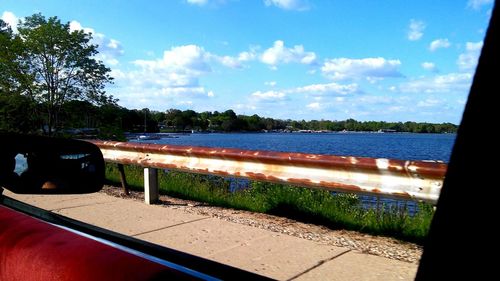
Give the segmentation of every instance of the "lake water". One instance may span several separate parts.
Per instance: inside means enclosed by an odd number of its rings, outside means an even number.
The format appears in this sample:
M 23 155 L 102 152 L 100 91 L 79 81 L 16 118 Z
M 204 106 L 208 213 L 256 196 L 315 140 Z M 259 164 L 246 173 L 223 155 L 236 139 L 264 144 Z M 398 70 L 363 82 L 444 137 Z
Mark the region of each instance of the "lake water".
M 381 158 L 389 158 L 407 160 L 436 160 L 448 162 L 456 134 L 423 134 L 401 133 L 226 133 L 195 134 L 171 134 L 177 138 L 163 138 L 159 140 L 140 141 L 151 143 L 217 147 L 234 148 L 254 150 L 266 150 L 288 152 L 297 152 L 346 156 L 355 156 Z

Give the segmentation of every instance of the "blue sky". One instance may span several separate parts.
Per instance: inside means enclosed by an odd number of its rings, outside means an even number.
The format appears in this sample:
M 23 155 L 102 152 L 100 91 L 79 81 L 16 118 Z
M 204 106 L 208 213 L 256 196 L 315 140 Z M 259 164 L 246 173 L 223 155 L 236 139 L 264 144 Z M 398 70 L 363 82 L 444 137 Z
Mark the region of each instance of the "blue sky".
M 274 0 L 213 0 L 125 1 L 121 0 L 57 1 L 0 0 L 0 17 L 15 28 L 17 21 L 38 11 L 47 16 L 57 16 L 64 22 L 71 22 L 71 28 L 92 32 L 100 51 L 98 58 L 111 68 L 115 83 L 107 87 L 107 92 L 119 99 L 119 104 L 128 108 L 148 108 L 161 111 L 171 108 L 211 111 L 232 109 L 239 114 L 257 114 L 267 117 L 302 120 L 320 119 L 341 120 L 349 118 L 360 120 L 446 122 L 459 123 L 493 6 L 493 0 L 394 1 Z

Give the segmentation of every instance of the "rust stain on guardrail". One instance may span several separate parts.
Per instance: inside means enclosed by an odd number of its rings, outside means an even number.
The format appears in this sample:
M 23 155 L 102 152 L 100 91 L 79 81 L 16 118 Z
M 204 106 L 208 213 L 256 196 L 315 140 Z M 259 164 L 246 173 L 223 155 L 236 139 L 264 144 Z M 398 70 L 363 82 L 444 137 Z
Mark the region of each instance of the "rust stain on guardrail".
M 106 141 L 90 141 L 100 148 L 106 161 L 115 163 L 140 165 L 145 167 L 162 168 L 199 173 L 239 177 L 257 180 L 291 184 L 308 187 L 319 188 L 335 191 L 361 193 L 407 199 L 426 201 L 432 203 L 437 202 L 447 168 L 446 164 L 435 161 L 409 161 L 379 158 L 349 157 L 329 155 L 246 150 L 223 148 L 199 147 Z

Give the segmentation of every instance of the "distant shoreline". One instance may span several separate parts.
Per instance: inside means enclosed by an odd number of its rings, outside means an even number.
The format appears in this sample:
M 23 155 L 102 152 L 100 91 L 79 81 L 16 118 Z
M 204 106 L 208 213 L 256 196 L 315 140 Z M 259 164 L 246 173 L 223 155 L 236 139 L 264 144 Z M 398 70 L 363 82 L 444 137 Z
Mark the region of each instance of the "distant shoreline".
M 144 133 L 128 132 L 124 133 L 130 135 L 153 134 L 206 134 L 215 133 L 226 134 L 237 133 L 246 134 L 244 133 L 253 134 L 280 133 L 289 134 L 353 134 L 353 133 L 357 134 L 361 133 L 372 134 L 399 134 L 403 133 L 414 134 L 456 134 L 456 132 L 431 132 L 433 133 L 425 132 L 420 132 L 400 131 L 390 132 L 368 131 L 328 131 L 326 130 L 305 132 L 297 131 L 276 130 L 262 131 L 218 131 L 212 130 L 214 131 L 170 131 L 150 132 Z

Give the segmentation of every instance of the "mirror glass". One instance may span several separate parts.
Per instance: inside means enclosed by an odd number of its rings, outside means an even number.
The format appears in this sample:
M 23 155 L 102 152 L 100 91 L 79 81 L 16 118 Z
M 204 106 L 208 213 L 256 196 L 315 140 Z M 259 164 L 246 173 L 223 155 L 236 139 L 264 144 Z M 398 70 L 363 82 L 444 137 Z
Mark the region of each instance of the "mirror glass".
M 62 139 L 34 136 L 2 136 L 3 144 L 0 150 L 0 185 L 9 190 L 16 193 L 39 194 L 64 194 L 89 193 L 98 191 L 102 188 L 104 177 L 104 162 L 100 150 L 93 144 L 83 141 L 68 139 Z

